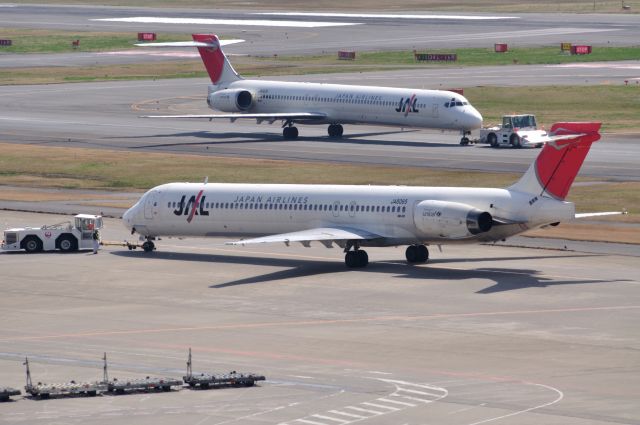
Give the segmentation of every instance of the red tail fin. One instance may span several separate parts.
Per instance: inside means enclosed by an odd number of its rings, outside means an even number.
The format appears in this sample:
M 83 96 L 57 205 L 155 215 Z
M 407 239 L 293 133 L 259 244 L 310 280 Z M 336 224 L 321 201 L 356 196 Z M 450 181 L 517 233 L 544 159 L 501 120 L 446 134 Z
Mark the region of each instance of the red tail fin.
M 192 34 L 193 41 L 211 44 L 211 46 L 197 48 L 213 84 L 220 84 L 229 83 L 241 79 L 237 73 L 233 68 L 222 51 L 218 37 L 213 34 Z
M 588 153 L 592 143 L 600 139 L 599 131 L 601 123 L 564 122 L 553 124 L 550 133 L 551 137 L 568 136 L 564 138 L 560 138 L 547 143 L 530 168 L 517 183 L 510 187 L 510 189 L 539 194 L 545 193 L 557 199 L 564 200 Z

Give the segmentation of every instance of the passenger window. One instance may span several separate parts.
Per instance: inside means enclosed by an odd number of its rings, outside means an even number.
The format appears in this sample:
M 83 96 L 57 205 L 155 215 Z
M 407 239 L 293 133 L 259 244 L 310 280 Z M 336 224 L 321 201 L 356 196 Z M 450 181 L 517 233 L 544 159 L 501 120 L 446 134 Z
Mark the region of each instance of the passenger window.
M 405 208 L 403 205 L 402 210 L 403 213 L 406 212 L 406 206 Z

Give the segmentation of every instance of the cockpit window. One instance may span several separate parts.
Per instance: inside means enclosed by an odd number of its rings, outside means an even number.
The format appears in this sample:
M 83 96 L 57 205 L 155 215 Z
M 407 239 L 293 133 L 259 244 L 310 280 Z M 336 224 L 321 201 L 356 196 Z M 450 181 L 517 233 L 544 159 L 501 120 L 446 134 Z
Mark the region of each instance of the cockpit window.
M 448 102 L 447 102 L 444 104 L 445 108 L 452 108 L 454 107 L 468 105 L 468 102 L 465 101 L 465 102 L 453 98 Z

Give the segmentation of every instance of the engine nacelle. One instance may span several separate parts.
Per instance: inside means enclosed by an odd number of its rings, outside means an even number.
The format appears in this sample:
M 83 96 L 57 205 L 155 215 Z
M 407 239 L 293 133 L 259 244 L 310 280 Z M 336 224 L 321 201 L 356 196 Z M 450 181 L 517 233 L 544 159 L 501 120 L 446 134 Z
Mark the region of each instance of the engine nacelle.
M 250 91 L 242 89 L 224 89 L 226 90 L 221 90 L 211 93 L 208 97 L 207 102 L 211 107 L 224 112 L 241 112 L 246 111 L 252 108 L 254 104 L 255 96 Z
M 461 239 L 473 236 L 482 233 L 488 232 L 493 227 L 493 218 L 489 212 L 483 211 L 466 204 L 454 202 L 430 200 L 425 200 L 416 205 L 414 215 L 414 221 L 416 226 L 426 237 L 456 239 Z

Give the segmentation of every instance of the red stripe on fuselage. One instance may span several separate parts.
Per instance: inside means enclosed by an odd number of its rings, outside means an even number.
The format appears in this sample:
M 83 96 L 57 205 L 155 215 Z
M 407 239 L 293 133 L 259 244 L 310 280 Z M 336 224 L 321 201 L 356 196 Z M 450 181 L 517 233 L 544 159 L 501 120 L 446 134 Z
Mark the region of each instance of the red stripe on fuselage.
M 187 219 L 187 222 L 191 222 L 193 218 L 196 213 L 198 207 L 202 196 L 203 194 L 203 190 L 200 190 L 197 196 L 196 197 L 193 207 Z

